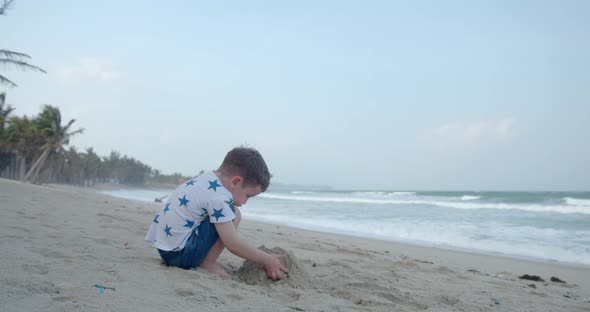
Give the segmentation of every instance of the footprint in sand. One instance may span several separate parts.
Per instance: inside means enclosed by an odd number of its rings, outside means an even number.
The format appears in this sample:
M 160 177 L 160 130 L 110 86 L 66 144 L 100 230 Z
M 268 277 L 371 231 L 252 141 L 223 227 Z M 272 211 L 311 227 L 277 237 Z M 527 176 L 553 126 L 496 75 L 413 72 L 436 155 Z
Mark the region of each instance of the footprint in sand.
M 301 294 L 296 292 L 293 292 L 288 295 L 290 299 L 291 298 L 293 301 L 297 301 L 300 300 L 301 296 Z
M 22 270 L 26 272 L 31 272 L 37 274 L 44 275 L 48 273 L 49 272 L 49 268 L 45 266 L 41 265 L 28 264 L 24 264 L 22 265 L 21 266 Z
M 440 302 L 446 305 L 454 306 L 460 303 L 460 301 L 458 298 L 446 296 L 447 295 L 442 295 L 440 298 Z
M 56 297 L 52 297 L 52 300 L 60 302 L 67 302 L 71 301 L 73 302 L 78 300 L 78 297 L 74 296 L 60 296 Z
M 177 288 L 176 290 L 175 288 L 175 293 L 181 297 L 187 297 L 194 296 L 195 294 L 192 290 L 184 288 Z
M 103 272 L 109 275 L 113 278 L 119 281 L 123 280 L 120 274 L 113 266 L 100 264 L 98 270 L 101 272 Z
M 64 237 L 63 235 L 59 234 L 52 233 L 47 235 L 48 238 L 57 239 L 63 239 Z
M 93 241 L 101 245 L 110 245 L 112 244 L 109 239 L 103 238 L 89 238 Z
M 50 258 L 62 259 L 71 258 L 60 251 L 47 248 L 31 248 L 31 252 L 32 251 L 43 256 L 43 257 Z
M 413 310 L 423 310 L 428 308 L 428 306 L 417 302 L 407 295 L 394 288 L 377 285 L 371 282 L 356 282 L 354 283 L 350 283 L 345 286 L 347 290 L 333 293 L 334 296 L 345 295 L 344 299 L 352 300 L 354 304 L 365 306 L 372 305 L 397 304 L 403 306 L 409 307 Z M 371 290 L 372 296 L 367 296 L 364 298 L 357 297 L 356 294 L 362 293 L 362 290 Z
M 192 300 L 200 301 L 204 301 L 208 298 L 204 295 L 193 292 L 193 290 L 185 288 L 177 288 L 173 290 L 175 291 L 175 293 L 180 297 Z
M 243 298 L 242 296 L 238 294 L 230 293 L 231 294 L 227 294 L 226 296 L 231 299 L 238 300 L 242 300 Z
M 29 293 L 34 294 L 55 294 L 59 293 L 59 289 L 52 282 L 46 281 L 36 281 L 32 282 L 28 282 L 24 287 Z
M 97 213 L 96 215 L 100 217 L 102 217 L 102 221 L 106 221 L 107 223 L 111 223 L 114 221 L 128 222 L 132 221 L 130 219 L 114 215 L 103 213 Z
M 11 225 L 4 227 L 10 229 L 20 231 L 27 234 L 31 233 L 31 230 L 27 228 L 19 226 Z

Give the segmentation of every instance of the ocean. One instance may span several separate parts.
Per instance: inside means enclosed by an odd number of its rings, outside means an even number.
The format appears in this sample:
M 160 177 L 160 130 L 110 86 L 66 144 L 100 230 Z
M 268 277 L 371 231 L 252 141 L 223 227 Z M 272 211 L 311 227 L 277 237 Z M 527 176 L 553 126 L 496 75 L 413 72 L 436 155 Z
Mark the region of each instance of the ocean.
M 371 238 L 375 238 L 419 245 L 490 254 L 496 254 L 528 259 L 590 265 L 590 192 L 487 192 L 339 191 L 271 190 L 249 200 L 241 210 L 244 218 L 268 223 L 281 224 L 304 229 Z M 113 196 L 153 202 L 155 198 L 169 194 L 172 190 L 153 190 L 123 189 L 102 192 Z

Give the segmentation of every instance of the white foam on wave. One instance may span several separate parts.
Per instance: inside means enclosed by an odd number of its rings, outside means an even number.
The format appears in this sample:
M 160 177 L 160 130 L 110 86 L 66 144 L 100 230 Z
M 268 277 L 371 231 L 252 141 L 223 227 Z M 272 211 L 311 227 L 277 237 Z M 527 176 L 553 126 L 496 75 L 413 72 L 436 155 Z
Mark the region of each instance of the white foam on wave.
M 416 194 L 415 192 L 404 192 L 401 191 L 397 192 L 393 192 L 390 194 L 397 196 L 412 196 Z
M 461 198 L 461 200 L 466 201 L 472 200 L 476 200 L 481 198 L 481 196 L 464 195 Z
M 350 193 L 353 196 L 361 196 L 366 197 L 366 196 L 370 197 L 385 198 L 397 197 L 406 196 L 413 196 L 417 193 L 414 192 L 402 191 L 389 192 L 383 191 L 359 191 Z
M 352 192 L 351 195 L 356 196 L 383 196 L 388 194 L 387 192 L 377 191 L 359 191 L 355 192 Z
M 394 205 L 427 205 L 447 208 L 462 209 L 468 210 L 471 209 L 486 209 L 509 210 L 520 210 L 530 212 L 541 212 L 571 214 L 586 214 L 590 215 L 590 205 L 554 205 L 532 204 L 506 203 L 487 203 L 464 201 L 444 201 L 413 199 L 381 199 L 369 198 L 347 197 L 324 197 L 302 196 L 293 196 L 280 194 L 264 193 L 259 195 L 260 198 L 312 202 L 352 203 L 363 204 Z
M 583 206 L 590 207 L 590 199 L 581 199 L 569 197 L 565 197 L 564 200 L 568 205 L 577 206 Z

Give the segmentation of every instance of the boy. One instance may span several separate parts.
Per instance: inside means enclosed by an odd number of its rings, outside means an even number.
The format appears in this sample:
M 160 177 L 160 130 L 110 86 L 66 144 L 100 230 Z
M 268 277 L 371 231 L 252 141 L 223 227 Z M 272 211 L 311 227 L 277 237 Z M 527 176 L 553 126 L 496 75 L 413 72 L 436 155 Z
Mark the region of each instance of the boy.
M 145 239 L 153 242 L 164 262 L 168 265 L 188 269 L 198 266 L 223 278 L 230 277 L 216 261 L 224 248 L 240 257 L 262 265 L 268 277 L 274 280 L 280 280 L 283 271 L 288 274 L 288 270 L 278 261 L 286 255 L 269 254 L 250 245 L 239 237 L 236 230 L 241 219 L 240 206 L 246 203 L 248 199 L 265 191 L 270 184 L 270 174 L 264 160 L 258 151 L 252 148 L 238 147 L 229 151 L 218 170 L 205 173 L 182 184 L 172 193 L 163 209 L 153 220 Z

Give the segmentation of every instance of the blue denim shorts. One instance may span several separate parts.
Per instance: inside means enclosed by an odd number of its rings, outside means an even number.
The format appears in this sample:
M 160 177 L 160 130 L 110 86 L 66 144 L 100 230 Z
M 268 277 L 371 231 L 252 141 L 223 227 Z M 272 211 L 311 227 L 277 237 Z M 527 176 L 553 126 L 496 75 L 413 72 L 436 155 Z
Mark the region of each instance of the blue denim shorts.
M 201 223 L 189 236 L 183 249 L 179 251 L 168 251 L 158 250 L 159 253 L 166 265 L 178 267 L 184 269 L 189 269 L 194 268 L 200 265 L 212 247 L 219 238 L 219 236 L 215 228 L 214 224 L 211 223 L 209 217 L 208 217 L 201 222 Z

